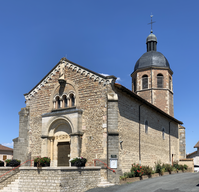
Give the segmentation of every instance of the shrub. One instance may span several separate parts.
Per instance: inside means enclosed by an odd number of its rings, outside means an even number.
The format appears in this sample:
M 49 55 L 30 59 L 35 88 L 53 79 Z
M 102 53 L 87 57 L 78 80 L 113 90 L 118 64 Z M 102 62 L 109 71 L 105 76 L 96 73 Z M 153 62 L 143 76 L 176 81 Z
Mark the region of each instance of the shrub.
M 157 173 L 161 173 L 162 165 L 161 167 L 161 162 L 159 160 L 156 164 L 155 162 L 155 172 Z
M 143 170 L 141 165 L 137 164 L 136 166 L 135 162 L 133 165 L 132 163 L 131 173 L 135 175 L 135 177 L 139 177 L 143 175 Z
M 126 180 L 127 177 L 125 176 L 120 176 L 120 180 Z
M 143 171 L 143 175 L 149 175 L 149 177 L 152 173 L 152 168 L 148 166 L 142 166 Z
M 184 165 L 184 169 L 187 170 L 188 168 L 188 167 L 185 163 Z
M 171 173 L 173 170 L 173 166 L 169 164 L 163 164 L 166 172 L 167 172 Z
M 180 164 L 179 166 L 178 162 L 174 162 L 173 165 L 173 166 L 176 170 L 180 170 Z
M 160 173 L 160 175 L 163 175 L 165 171 L 165 168 L 161 168 Z

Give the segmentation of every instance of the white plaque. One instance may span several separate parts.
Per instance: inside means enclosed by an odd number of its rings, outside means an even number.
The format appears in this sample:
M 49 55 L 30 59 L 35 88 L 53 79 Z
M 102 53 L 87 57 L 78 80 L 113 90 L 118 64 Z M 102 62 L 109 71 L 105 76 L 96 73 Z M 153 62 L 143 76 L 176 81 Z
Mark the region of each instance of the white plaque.
M 110 168 L 117 168 L 117 159 L 110 159 Z

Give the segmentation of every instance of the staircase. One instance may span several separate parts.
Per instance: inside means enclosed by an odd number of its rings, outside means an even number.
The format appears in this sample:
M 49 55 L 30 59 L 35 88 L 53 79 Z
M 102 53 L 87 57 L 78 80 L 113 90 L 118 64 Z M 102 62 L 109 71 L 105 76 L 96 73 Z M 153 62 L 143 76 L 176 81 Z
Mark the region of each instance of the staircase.
M 101 178 L 101 182 L 96 186 L 101 187 L 109 187 L 115 185 L 115 184 L 109 182 L 103 178 Z
M 19 179 L 16 179 L 16 180 L 12 182 L 5 187 L 1 190 L 0 191 L 1 192 L 18 192 Z

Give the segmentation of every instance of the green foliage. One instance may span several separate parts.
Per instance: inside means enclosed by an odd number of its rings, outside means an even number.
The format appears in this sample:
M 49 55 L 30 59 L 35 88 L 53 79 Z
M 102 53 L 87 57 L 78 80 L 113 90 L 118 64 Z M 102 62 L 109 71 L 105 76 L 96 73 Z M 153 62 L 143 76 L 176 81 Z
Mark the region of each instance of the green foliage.
M 148 166 L 142 166 L 143 171 L 143 175 L 149 175 L 149 177 L 152 173 L 152 168 Z
M 45 157 L 41 158 L 42 157 L 36 156 L 38 157 L 34 159 L 34 163 L 38 164 L 42 166 L 46 165 L 45 164 L 49 165 L 51 160 L 50 159 L 49 157 Z
M 120 176 L 120 180 L 124 180 L 128 177 L 125 176 Z
M 73 165 L 78 167 L 85 166 L 85 165 L 87 161 L 87 159 L 82 157 L 75 157 L 77 158 L 73 158 L 68 161 L 70 161 L 72 166 L 73 166 Z
M 165 171 L 171 173 L 173 170 L 173 166 L 169 164 L 162 164 L 164 165 L 163 168 L 165 168 Z
M 135 177 L 135 172 L 128 172 L 123 174 L 125 175 L 123 176 L 127 176 L 125 177 L 129 178 Z
M 161 162 L 159 160 L 156 164 L 155 162 L 155 172 L 157 173 L 161 173 L 162 165 L 161 167 Z
M 180 164 L 179 166 L 178 162 L 174 162 L 173 165 L 173 166 L 176 170 L 180 170 Z
M 165 168 L 161 168 L 160 173 L 160 175 L 163 175 L 165 171 Z
M 184 165 L 184 169 L 187 170 L 188 168 L 188 167 L 185 163 Z
M 8 165 L 10 163 L 11 159 L 6 159 L 5 161 Z

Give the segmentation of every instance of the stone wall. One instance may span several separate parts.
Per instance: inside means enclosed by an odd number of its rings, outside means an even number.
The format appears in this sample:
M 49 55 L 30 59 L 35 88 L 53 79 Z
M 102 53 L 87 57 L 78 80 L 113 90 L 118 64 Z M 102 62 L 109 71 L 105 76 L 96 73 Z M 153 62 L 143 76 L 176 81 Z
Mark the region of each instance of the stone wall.
M 185 127 L 184 127 L 180 125 L 179 126 L 179 159 L 185 159 L 186 157 L 186 146 L 185 131 Z
M 97 184 L 99 184 L 101 180 L 100 175 L 100 167 L 89 167 L 81 168 L 73 167 L 65 168 L 61 167 L 57 168 L 44 168 L 40 169 L 27 167 L 23 167 L 21 168 L 20 168 L 19 191 L 22 192 L 37 192 L 41 191 L 58 192 L 65 192 L 63 191 L 72 192 L 83 192 L 93 188 L 97 187 Z
M 118 125 L 119 135 L 119 140 L 123 142 L 120 147 L 119 153 L 120 155 L 119 162 L 123 172 L 129 171 L 133 163 L 140 163 L 143 165 L 148 165 L 154 167 L 156 162 L 160 160 L 163 163 L 171 163 L 171 157 L 173 153 L 174 161 L 179 159 L 179 148 L 178 129 L 178 125 L 175 121 L 170 122 L 171 120 L 158 112 L 157 112 L 146 105 L 141 103 L 132 97 L 121 92 L 117 91 L 118 95 L 119 119 Z M 145 130 L 145 123 L 146 119 L 148 122 L 148 130 L 146 134 Z M 165 131 L 164 138 L 163 137 L 163 127 Z M 139 119 L 139 112 L 140 114 L 140 122 Z
M 19 137 L 13 139 L 14 144 L 13 157 L 15 159 L 21 160 L 21 163 L 25 162 L 26 160 L 30 159 L 30 155 L 28 150 L 29 134 L 28 135 L 29 129 L 29 109 L 27 106 L 26 108 L 22 108 L 20 112 L 19 113 Z
M 186 164 L 191 171 L 192 172 L 194 172 L 194 163 L 193 159 L 189 158 L 191 159 L 188 158 L 186 159 L 180 159 L 178 163 L 180 164 L 178 165 L 182 165 Z

